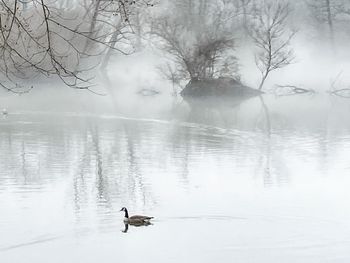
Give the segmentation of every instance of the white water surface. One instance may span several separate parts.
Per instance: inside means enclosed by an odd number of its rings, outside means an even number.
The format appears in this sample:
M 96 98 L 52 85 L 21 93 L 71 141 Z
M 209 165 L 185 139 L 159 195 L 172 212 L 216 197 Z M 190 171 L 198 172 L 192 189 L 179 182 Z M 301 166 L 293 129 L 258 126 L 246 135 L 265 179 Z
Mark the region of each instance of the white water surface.
M 275 262 L 294 263 L 350 262 L 350 125 L 348 101 L 327 102 L 325 107 L 303 105 L 317 105 L 313 99 L 298 98 L 266 99 L 264 108 L 259 99 L 253 99 L 233 108 L 214 108 L 190 107 L 182 103 L 174 110 L 162 115 L 152 114 L 129 116 L 107 114 L 103 116 L 12 112 L 0 120 L 0 262 L 5 263 L 33 262 L 37 263 L 110 262 L 218 262 L 271 263 Z M 154 216 L 153 225 L 145 227 L 131 227 L 124 233 L 123 214 L 119 211 L 122 206 L 129 207 L 129 212 Z

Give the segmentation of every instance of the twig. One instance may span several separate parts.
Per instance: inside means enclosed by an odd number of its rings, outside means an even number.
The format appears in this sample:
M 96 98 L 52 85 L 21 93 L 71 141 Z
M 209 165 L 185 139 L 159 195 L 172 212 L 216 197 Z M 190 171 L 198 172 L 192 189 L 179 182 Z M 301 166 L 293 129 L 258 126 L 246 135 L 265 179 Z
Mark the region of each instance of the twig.
M 315 90 L 311 89 L 301 88 L 294 85 L 276 85 L 275 94 L 277 96 L 289 96 L 303 94 L 307 94 L 307 93 L 311 94 L 315 94 Z M 286 93 L 279 94 L 277 93 L 278 89 L 284 90 L 285 92 Z

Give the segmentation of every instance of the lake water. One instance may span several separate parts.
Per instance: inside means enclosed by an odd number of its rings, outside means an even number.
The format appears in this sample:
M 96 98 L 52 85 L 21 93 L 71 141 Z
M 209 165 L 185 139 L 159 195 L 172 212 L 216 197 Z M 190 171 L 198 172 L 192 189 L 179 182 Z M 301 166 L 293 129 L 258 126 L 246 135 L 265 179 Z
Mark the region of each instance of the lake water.
M 235 107 L 189 107 L 184 102 L 170 107 L 167 111 L 130 115 L 103 115 L 47 114 L 36 112 L 10 112 L 9 116 L 0 120 L 0 262 L 4 263 L 137 262 L 267 262 L 290 263 L 350 262 L 350 100 L 300 97 L 278 99 L 266 97 L 263 101 L 257 98 Z M 129 227 L 126 233 L 120 208 L 127 206 L 131 214 L 144 214 L 154 216 L 153 225 L 145 227 Z M 145 108 L 155 104 L 157 99 L 146 99 Z

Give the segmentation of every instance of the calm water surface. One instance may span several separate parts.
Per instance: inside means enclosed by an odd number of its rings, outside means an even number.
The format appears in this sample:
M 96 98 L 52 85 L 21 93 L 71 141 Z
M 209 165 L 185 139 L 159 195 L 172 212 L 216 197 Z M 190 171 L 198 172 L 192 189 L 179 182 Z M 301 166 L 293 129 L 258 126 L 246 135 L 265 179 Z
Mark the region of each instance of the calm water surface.
M 0 261 L 5 263 L 104 262 L 219 262 L 350 262 L 350 136 L 349 101 L 330 104 L 324 108 L 295 106 L 296 101 L 271 100 L 262 105 L 257 99 L 234 108 L 175 108 L 167 118 L 131 118 L 16 113 L 0 120 Z M 124 206 L 128 207 L 131 213 L 143 213 L 155 216 L 153 225 L 145 227 L 129 227 L 126 233 L 120 208 Z

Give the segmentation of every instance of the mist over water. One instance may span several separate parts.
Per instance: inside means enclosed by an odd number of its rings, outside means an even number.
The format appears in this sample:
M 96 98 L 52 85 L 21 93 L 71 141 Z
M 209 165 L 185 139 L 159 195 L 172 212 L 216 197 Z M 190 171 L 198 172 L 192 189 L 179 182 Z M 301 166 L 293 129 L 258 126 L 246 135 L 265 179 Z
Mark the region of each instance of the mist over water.
M 208 105 L 192 105 L 178 97 L 171 97 L 172 86 L 150 70 L 133 72 L 126 67 L 125 71 L 133 77 L 113 79 L 114 68 L 109 71 L 110 79 L 101 77 L 101 84 L 95 89 L 108 95 L 102 96 L 64 88 L 52 88 L 53 83 L 42 84 L 30 93 L 22 96 L 5 96 L 0 99 L 10 113 L 0 120 L 0 191 L 2 216 L 0 222 L 0 254 L 3 262 L 21 262 L 24 257 L 30 262 L 75 262 L 113 262 L 121 259 L 125 262 L 145 261 L 170 262 L 193 260 L 203 262 L 234 260 L 238 262 L 345 262 L 349 261 L 350 217 L 348 201 L 350 141 L 349 103 L 347 99 L 331 96 L 318 88 L 315 95 L 277 97 L 271 93 L 226 107 L 218 101 Z M 155 215 L 154 225 L 139 228 L 131 227 L 124 233 L 123 215 L 118 211 L 125 205 L 133 212 Z M 142 96 L 138 92 L 142 87 L 151 87 L 161 92 L 155 96 Z M 312 87 L 323 87 L 320 79 L 316 79 Z M 274 75 L 283 81 L 282 75 Z
M 78 49 L 69 49 L 64 40 L 55 39 L 52 49 L 58 48 L 60 53 L 50 53 L 67 67 L 52 71 L 49 56 L 45 55 L 42 72 L 38 76 L 35 68 L 20 82 L 4 73 L 4 62 L 0 69 L 4 78 L 0 90 L 0 263 L 103 262 L 232 262 L 343 263 L 350 261 L 350 176 L 350 143 L 349 54 L 348 4 L 342 0 L 320 1 L 268 1 L 246 0 L 234 1 L 206 0 L 194 1 L 162 1 L 154 6 L 127 6 L 125 13 L 108 5 L 87 8 L 85 19 L 78 1 L 54 1 L 48 6 L 53 14 L 75 15 L 72 21 L 59 17 L 64 26 L 78 25 L 81 35 L 73 37 Z M 180 95 L 181 91 L 197 81 L 228 79 L 247 88 L 259 89 L 264 71 L 260 67 L 267 47 L 253 39 L 269 24 L 259 25 L 275 8 L 286 17 L 277 31 L 277 40 L 271 37 L 273 49 L 284 43 L 281 53 L 275 53 L 271 60 L 288 55 L 296 58 L 270 72 L 261 87 L 263 94 L 253 97 L 204 96 L 196 100 Z M 124 224 L 122 207 L 127 207 L 130 214 L 153 216 L 150 225 L 136 226 Z M 79 78 L 94 76 L 89 89 L 64 84 L 62 80 Z M 26 16 L 25 10 L 33 11 L 30 2 L 19 18 L 38 26 L 39 17 Z M 109 46 L 118 25 L 125 41 Z M 30 92 L 16 94 L 18 82 L 33 87 Z M 87 68 L 97 66 L 80 75 L 79 67 Z M 21 27 L 16 27 L 8 38 L 16 36 Z M 89 28 L 91 41 L 82 41 Z M 216 47 L 211 41 L 225 44 L 213 53 Z M 59 56 L 65 49 L 69 50 L 69 56 Z M 9 30 L 6 23 L 0 27 L 5 33 Z M 37 32 L 43 32 L 43 23 L 39 23 Z M 6 89 L 12 80 L 15 90 Z M 60 23 L 50 28 L 57 33 Z M 78 66 L 72 71 L 68 70 L 75 62 Z M 96 40 L 103 42 L 103 48 L 97 45 Z M 94 19 L 93 10 L 100 12 Z M 0 45 L 2 51 L 7 45 Z
M 296 97 L 279 98 L 264 96 L 265 108 L 259 99 L 252 99 L 232 108 L 192 108 L 184 102 L 160 112 L 158 107 L 152 107 L 160 98 L 141 99 L 139 105 L 150 112 L 139 111 L 130 117 L 109 114 L 103 115 L 30 112 L 13 113 L 1 120 L 0 142 L 1 162 L 0 172 L 1 224 L 0 254 L 3 262 L 20 262 L 25 254 L 28 262 L 54 262 L 97 261 L 113 262 L 121 258 L 128 263 L 138 260 L 176 262 L 191 259 L 203 262 L 232 259 L 242 262 L 268 262 L 282 259 L 288 262 L 320 262 L 320 257 L 326 261 L 345 262 L 349 259 L 348 248 L 350 240 L 348 179 L 350 142 L 350 123 L 348 119 L 349 104 L 342 99 L 329 100 L 329 97 Z M 131 226 L 125 234 L 122 216 L 119 211 L 123 205 L 133 211 L 155 215 L 154 225 L 138 228 Z

